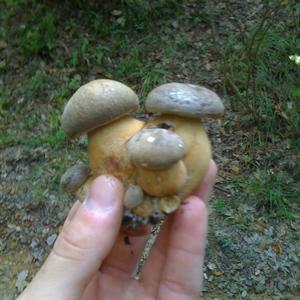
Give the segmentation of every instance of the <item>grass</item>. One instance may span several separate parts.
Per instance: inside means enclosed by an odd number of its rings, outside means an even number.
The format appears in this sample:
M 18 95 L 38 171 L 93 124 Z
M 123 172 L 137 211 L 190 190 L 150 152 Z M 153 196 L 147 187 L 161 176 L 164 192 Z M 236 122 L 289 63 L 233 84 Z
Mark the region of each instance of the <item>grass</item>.
M 292 186 L 297 184 L 288 181 L 291 181 L 285 177 L 289 174 L 278 174 L 271 172 L 268 170 L 257 170 L 254 175 L 250 180 L 249 184 L 246 189 L 250 200 L 256 205 L 257 209 L 262 210 L 273 216 L 283 218 L 294 219 L 295 216 L 293 212 L 293 208 L 292 204 L 299 204 L 300 198 L 300 190 L 298 186 Z
M 244 113 L 250 114 L 254 124 L 257 124 L 262 131 L 268 134 L 275 134 L 300 136 L 300 114 L 299 87 L 300 67 L 289 59 L 290 54 L 300 53 L 300 34 L 299 36 L 300 22 L 298 16 L 291 13 L 282 18 L 283 10 L 300 10 L 300 4 L 290 4 L 285 7 L 281 5 L 274 5 L 270 8 L 266 4 L 261 17 L 257 22 L 243 29 L 240 29 L 240 34 L 235 34 L 229 35 L 224 51 L 222 69 L 226 91 L 230 96 L 232 107 L 236 110 L 243 109 Z M 286 30 L 288 26 L 290 30 Z M 281 21 L 278 22 L 279 17 Z

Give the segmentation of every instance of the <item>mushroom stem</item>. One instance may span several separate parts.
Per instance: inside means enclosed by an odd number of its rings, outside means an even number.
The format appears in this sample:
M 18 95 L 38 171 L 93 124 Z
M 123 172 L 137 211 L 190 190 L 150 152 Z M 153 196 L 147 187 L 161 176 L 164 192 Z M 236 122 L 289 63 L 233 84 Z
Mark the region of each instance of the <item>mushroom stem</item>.
M 142 121 L 128 117 L 124 117 L 107 125 L 95 129 L 88 133 L 88 154 L 91 168 L 94 174 L 110 174 L 116 177 L 124 183 L 130 182 L 129 178 L 133 178 L 134 168 L 128 157 L 125 144 L 134 134 L 143 128 L 144 124 Z
M 183 199 L 194 191 L 202 180 L 206 173 L 211 156 L 211 150 L 210 143 L 201 121 L 186 117 L 181 117 L 173 115 L 163 115 L 153 120 L 147 124 L 147 127 L 156 126 L 163 123 L 168 124 L 173 128 L 174 132 L 180 136 L 184 143 L 186 148 L 186 155 L 182 159 L 188 173 L 188 179 L 177 195 L 182 199 Z

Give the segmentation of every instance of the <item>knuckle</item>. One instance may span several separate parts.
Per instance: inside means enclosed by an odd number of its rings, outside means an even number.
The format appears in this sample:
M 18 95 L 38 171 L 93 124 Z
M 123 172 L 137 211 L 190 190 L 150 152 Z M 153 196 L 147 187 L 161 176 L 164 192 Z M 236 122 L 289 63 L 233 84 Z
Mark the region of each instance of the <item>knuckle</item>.
M 84 238 L 81 233 L 69 226 L 66 226 L 62 231 L 57 241 L 54 246 L 52 251 L 54 255 L 58 256 L 66 260 L 78 261 L 79 260 L 83 257 L 88 254 L 90 248 L 86 246 L 86 243 Z

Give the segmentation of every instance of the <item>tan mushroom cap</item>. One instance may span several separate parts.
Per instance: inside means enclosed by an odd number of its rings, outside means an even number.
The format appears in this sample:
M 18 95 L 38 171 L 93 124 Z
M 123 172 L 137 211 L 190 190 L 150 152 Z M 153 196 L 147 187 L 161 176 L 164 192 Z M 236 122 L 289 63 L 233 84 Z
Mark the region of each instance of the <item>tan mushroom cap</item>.
M 70 99 L 65 107 L 61 121 L 63 129 L 70 138 L 74 138 L 95 128 L 103 125 L 120 118 L 129 113 L 138 109 L 138 97 L 129 87 L 119 82 L 106 79 L 99 79 L 90 82 L 80 87 Z
M 206 116 L 215 118 L 220 117 L 224 114 L 224 107 L 222 102 L 216 93 L 204 87 L 196 85 L 180 83 L 169 83 L 160 86 L 152 90 L 149 94 L 146 100 L 145 105 L 147 112 L 176 115 L 186 117 L 197 118 L 201 118 Z
M 165 129 L 159 128 L 151 128 L 149 129 L 144 129 L 138 132 L 128 141 L 127 145 L 127 149 L 129 158 L 135 165 L 139 167 L 143 167 L 152 170 L 163 170 L 169 167 L 178 161 L 184 156 L 186 152 L 184 143 L 180 136 L 173 132 Z

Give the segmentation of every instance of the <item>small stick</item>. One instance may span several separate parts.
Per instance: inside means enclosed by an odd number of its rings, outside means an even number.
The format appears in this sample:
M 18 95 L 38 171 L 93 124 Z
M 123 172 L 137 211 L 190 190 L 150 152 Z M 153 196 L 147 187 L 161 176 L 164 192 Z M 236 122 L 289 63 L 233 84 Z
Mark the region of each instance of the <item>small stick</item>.
M 132 274 L 132 278 L 139 280 L 139 277 L 141 273 L 143 267 L 150 254 L 151 250 L 153 247 L 159 234 L 162 224 L 163 226 L 164 220 L 163 220 L 157 224 L 152 226 L 151 232 L 145 245 L 142 253 L 136 264 L 135 268 Z

